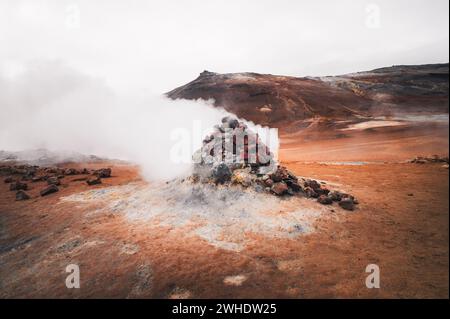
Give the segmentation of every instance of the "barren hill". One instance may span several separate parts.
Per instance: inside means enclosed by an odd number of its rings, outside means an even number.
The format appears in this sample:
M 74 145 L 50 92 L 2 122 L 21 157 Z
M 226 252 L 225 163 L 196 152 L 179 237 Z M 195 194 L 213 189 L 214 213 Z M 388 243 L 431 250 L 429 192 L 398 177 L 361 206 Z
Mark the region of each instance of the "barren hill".
M 289 126 L 296 125 L 303 120 L 319 117 L 337 120 L 363 117 L 417 114 L 437 114 L 448 113 L 448 84 L 449 64 L 434 64 L 415 66 L 396 66 L 339 76 L 319 77 L 301 77 L 303 78 L 252 73 L 240 73 L 220 74 L 207 71 L 202 72 L 197 79 L 185 85 L 168 92 L 167 96 L 173 99 L 215 99 L 215 106 L 220 106 L 242 118 L 261 124 L 282 128 Z

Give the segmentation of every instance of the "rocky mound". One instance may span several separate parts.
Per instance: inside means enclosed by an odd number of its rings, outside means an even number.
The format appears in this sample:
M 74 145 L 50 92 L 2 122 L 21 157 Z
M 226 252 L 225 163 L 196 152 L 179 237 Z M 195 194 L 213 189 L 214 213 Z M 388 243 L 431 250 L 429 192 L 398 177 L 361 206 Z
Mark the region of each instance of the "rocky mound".
M 268 147 L 263 143 L 258 135 L 250 130 L 245 124 L 232 117 L 224 117 L 221 125 L 216 125 L 212 134 L 207 136 L 203 141 L 203 146 L 193 155 L 194 167 L 194 174 L 189 178 L 195 183 L 205 183 L 219 185 L 239 185 L 245 188 L 252 188 L 257 192 L 264 192 L 278 196 L 304 196 L 310 198 L 316 198 L 320 204 L 329 205 L 338 202 L 341 207 L 348 210 L 353 210 L 358 201 L 352 196 L 338 191 L 331 191 L 322 184 L 315 180 L 299 178 L 285 167 L 279 165 Z

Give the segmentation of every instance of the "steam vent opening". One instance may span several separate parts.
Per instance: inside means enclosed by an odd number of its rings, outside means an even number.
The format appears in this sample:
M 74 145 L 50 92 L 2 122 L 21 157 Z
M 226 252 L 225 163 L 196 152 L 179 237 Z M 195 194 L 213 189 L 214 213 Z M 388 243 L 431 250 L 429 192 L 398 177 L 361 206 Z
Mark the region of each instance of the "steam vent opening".
M 254 240 L 254 235 L 270 238 L 294 238 L 314 231 L 314 221 L 321 216 L 328 215 L 333 204 L 340 210 L 354 210 L 358 202 L 352 195 L 326 187 L 323 182 L 296 176 L 285 167 L 279 164 L 273 153 L 260 137 L 244 123 L 235 118 L 225 116 L 219 124 L 215 125 L 213 132 L 205 137 L 201 148 L 193 154 L 194 169 L 191 175 L 166 182 L 143 184 L 135 183 L 88 191 L 63 197 L 62 202 L 76 202 L 97 207 L 96 213 L 111 211 L 123 215 L 131 222 L 143 223 L 150 229 L 165 227 L 182 230 L 188 235 L 198 236 L 212 245 L 221 249 L 236 251 L 241 251 Z

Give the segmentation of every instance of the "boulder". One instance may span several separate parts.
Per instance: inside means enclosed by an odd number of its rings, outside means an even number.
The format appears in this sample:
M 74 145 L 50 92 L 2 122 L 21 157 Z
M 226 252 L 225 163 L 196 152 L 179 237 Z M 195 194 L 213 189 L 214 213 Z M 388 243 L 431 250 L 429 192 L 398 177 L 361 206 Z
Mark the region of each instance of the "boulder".
M 277 182 L 276 184 L 275 182 L 271 188 L 271 190 L 275 195 L 280 196 L 286 194 L 288 191 L 288 186 L 283 182 Z
M 333 200 L 329 197 L 325 195 L 320 195 L 317 200 L 320 203 L 324 205 L 331 205 L 333 202 Z
M 32 183 L 43 181 L 48 179 L 50 177 L 48 176 L 36 176 L 32 178 L 31 182 L 34 182 Z
M 286 181 L 286 183 L 290 189 L 294 192 L 299 192 L 303 190 L 302 187 L 298 184 L 297 180 L 294 180 L 290 179 Z
M 230 180 L 232 174 L 230 168 L 224 163 L 220 163 L 220 164 L 214 167 L 213 166 L 212 175 L 213 179 L 216 184 L 222 184 Z
M 331 191 L 330 190 L 324 187 L 320 187 L 316 189 L 315 188 L 315 192 L 319 194 L 320 195 L 329 195 L 327 194 Z
M 311 180 L 309 179 L 305 181 L 304 184 L 305 187 L 309 187 L 315 191 L 321 188 L 321 185 L 315 180 Z
M 289 174 L 286 168 L 279 165 L 276 171 L 276 172 L 270 175 L 271 179 L 275 182 L 280 182 L 284 180 L 289 179 Z
M 352 199 L 348 197 L 345 198 L 342 198 L 340 202 L 339 201 L 339 206 L 346 210 L 354 211 L 354 203 Z
M 305 196 L 309 198 L 318 198 L 319 196 L 319 194 L 314 191 L 311 187 L 305 187 L 304 190 Z
M 98 177 L 96 178 L 90 179 L 86 181 L 87 184 L 91 186 L 93 185 L 97 185 L 102 183 L 100 178 Z
M 264 181 L 266 182 L 264 182 L 267 187 L 272 187 L 274 183 L 275 182 L 271 179 L 269 178 Z
M 16 182 L 12 182 L 10 185 L 10 191 L 26 190 L 28 189 L 28 185 L 25 183 L 23 183 L 18 181 Z
M 94 175 L 98 176 L 100 178 L 106 178 L 111 177 L 111 168 L 102 168 L 95 171 L 94 170 Z
M 52 184 L 53 185 L 50 185 L 44 189 L 40 191 L 40 195 L 42 196 L 46 196 L 48 195 L 59 191 L 59 189 L 56 185 Z
M 333 201 L 338 202 L 342 199 L 342 195 L 343 195 L 341 192 L 337 191 L 331 191 L 328 195 Z
M 4 183 L 10 183 L 14 182 L 14 179 L 12 177 L 8 177 L 4 179 Z
M 78 175 L 80 173 L 77 169 L 73 168 L 67 168 L 64 172 L 65 175 Z
M 30 199 L 30 197 L 25 191 L 21 190 L 19 190 L 16 194 L 16 201 L 19 201 L 26 200 Z
M 56 186 L 60 185 L 60 179 L 56 176 L 52 176 L 48 178 L 47 179 L 47 184 L 50 185 L 58 185 Z
M 358 200 L 353 196 L 349 194 L 344 193 L 343 195 L 342 193 L 342 199 L 346 199 L 347 198 L 351 200 L 354 204 L 359 204 Z

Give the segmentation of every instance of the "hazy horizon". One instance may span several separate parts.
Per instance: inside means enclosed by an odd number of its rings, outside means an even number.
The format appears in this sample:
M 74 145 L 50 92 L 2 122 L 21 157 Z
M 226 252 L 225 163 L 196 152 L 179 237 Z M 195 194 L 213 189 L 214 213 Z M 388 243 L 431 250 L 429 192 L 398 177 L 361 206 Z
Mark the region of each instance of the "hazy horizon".
M 90 1 L 82 0 L 60 1 L 45 0 L 31 1 L 5 1 L 0 3 L 0 39 L 5 44 L 0 53 L 0 73 L 11 77 L 26 70 L 32 64 L 57 61 L 89 76 L 96 77 L 117 91 L 163 93 L 194 79 L 204 70 L 222 73 L 251 72 L 298 76 L 324 76 L 350 73 L 394 65 L 445 63 L 449 62 L 448 43 L 448 0 L 423 1 L 389 0 L 365 1 L 345 0 L 339 1 L 323 0 L 311 2 L 303 1 L 198 1 L 194 4 L 183 1 Z

